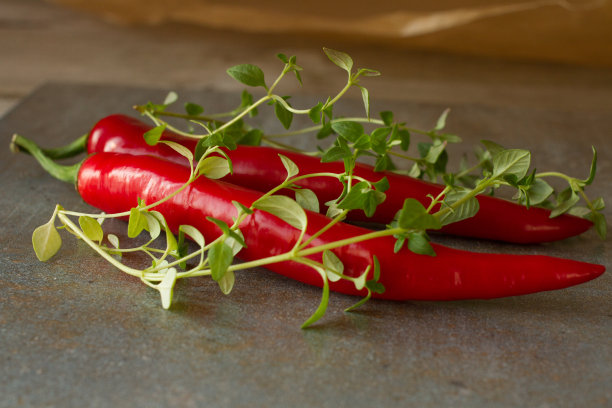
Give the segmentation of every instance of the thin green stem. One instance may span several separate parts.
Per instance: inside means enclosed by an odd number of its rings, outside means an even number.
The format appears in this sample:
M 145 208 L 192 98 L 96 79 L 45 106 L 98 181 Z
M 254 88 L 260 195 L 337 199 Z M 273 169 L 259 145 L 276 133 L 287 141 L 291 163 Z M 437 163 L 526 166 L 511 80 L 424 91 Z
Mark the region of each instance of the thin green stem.
M 108 253 L 100 246 L 90 239 L 65 215 L 63 211 L 59 211 L 57 214 L 58 217 L 62 222 L 65 225 L 75 234 L 85 242 L 100 255 L 110 263 L 122 271 L 132 276 L 138 277 L 142 277 L 142 271 L 140 270 L 129 267 L 123 264 L 114 258 Z
M 335 97 L 326 104 L 326 107 L 332 106 L 349 90 L 352 85 L 353 87 L 353 83 L 350 78 L 350 72 L 349 75 L 349 80 L 347 83 Z
M 298 249 L 302 249 L 311 244 L 314 240 L 320 236 L 332 227 L 343 220 L 348 212 L 348 210 L 343 210 L 340 214 L 333 218 L 330 222 L 313 234 L 304 242 L 300 245 Z
M 302 249 L 296 254 L 301 257 L 305 257 L 314 254 L 352 244 L 363 241 L 389 236 L 400 234 L 406 230 L 399 228 L 393 228 L 391 229 L 379 230 L 353 237 L 344 239 L 313 247 Z
M 448 186 L 445 186 L 445 187 L 432 201 L 427 209 L 427 212 L 430 213 L 435 206 L 436 205 L 440 202 L 445 195 L 449 192 L 452 187 Z
M 487 179 L 489 180 L 484 180 L 480 183 L 472 190 L 467 194 L 462 197 L 451 205 L 446 206 L 435 213 L 433 215 L 439 219 L 447 213 L 453 211 L 460 206 L 466 202 L 479 194 L 490 186 L 496 183 L 498 179 Z
M 469 174 L 475 170 L 481 167 L 486 161 L 487 160 L 481 160 L 480 162 L 467 169 L 465 169 L 455 174 L 455 178 L 460 178 L 465 176 Z
M 389 149 L 388 154 L 398 157 L 408 160 L 416 162 L 420 162 L 424 159 L 406 155 L 405 154 L 390 150 Z
M 306 152 L 301 149 L 297 148 L 293 146 L 277 142 L 268 138 L 266 135 L 262 136 L 262 141 L 271 146 L 294 152 L 311 156 L 315 156 L 321 153 L 318 152 Z
M 319 173 L 310 173 L 294 177 L 286 180 L 282 183 L 267 192 L 261 196 L 258 200 L 268 197 L 285 188 L 297 181 L 299 181 L 310 178 L 317 177 L 330 177 L 338 179 L 342 174 L 337 173 L 325 172 L 321 172 Z
M 595 212 L 595 210 L 590 199 L 589 199 L 581 185 L 577 184 L 581 181 L 573 177 L 564 174 L 559 172 L 542 172 L 544 173 L 539 173 L 534 176 L 537 178 L 552 177 L 556 177 L 561 178 L 568 182 L 573 191 L 577 190 L 584 200 L 588 208 Z
M 233 118 L 222 126 L 214 130 L 213 133 L 216 133 L 226 129 L 241 119 L 254 109 L 265 102 L 271 99 L 270 96 L 266 95 L 247 107 Z
M 561 178 L 565 180 L 569 183 L 576 179 L 565 174 L 558 172 L 543 172 L 535 175 L 536 178 L 552 177 L 556 177 Z
M 272 93 L 269 97 L 269 98 L 274 100 L 281 104 L 287 110 L 295 114 L 308 114 L 310 111 L 310 109 L 296 109 L 292 107 L 281 97 L 277 95 L 273 94 Z
M 234 114 L 231 112 L 223 113 L 208 115 L 191 115 L 168 111 L 162 111 L 160 112 L 155 112 L 154 116 L 159 117 L 157 116 L 171 117 L 188 120 L 207 122 L 212 122 L 218 124 L 222 124 L 226 122 L 217 119 L 228 117 Z M 135 109 L 142 113 L 146 112 L 145 108 L 141 106 L 134 106 Z
M 280 82 L 285 75 L 289 72 L 290 68 L 289 64 L 286 64 L 283 69 L 282 71 L 273 83 L 268 89 L 267 92 L 268 96 L 271 96 L 273 91 Z

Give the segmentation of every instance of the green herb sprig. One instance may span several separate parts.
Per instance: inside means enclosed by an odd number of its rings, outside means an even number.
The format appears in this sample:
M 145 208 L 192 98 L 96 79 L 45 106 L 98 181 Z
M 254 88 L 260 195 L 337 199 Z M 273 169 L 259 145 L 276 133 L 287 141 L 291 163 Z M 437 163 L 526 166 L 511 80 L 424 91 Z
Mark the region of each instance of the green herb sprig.
M 381 75 L 378 71 L 365 68 L 354 69 L 353 59 L 345 53 L 325 48 L 324 52 L 332 62 L 347 73 L 347 81 L 337 94 L 309 108 L 297 109 L 291 105 L 287 96 L 278 95 L 274 91 L 285 76 L 293 72 L 300 85 L 302 67 L 297 65 L 296 58 L 278 54 L 284 68 L 270 84 L 260 68 L 250 64 L 237 65 L 227 70 L 228 75 L 247 86 L 262 89 L 265 94 L 256 100 L 247 90 L 242 92 L 239 106 L 230 112 L 204 115 L 205 107 L 189 102 L 184 104 L 185 113 L 170 112 L 169 108 L 178 101 L 178 95 L 172 91 L 161 104 L 149 103 L 135 107 L 156 125 L 143 136 L 148 144 L 165 143 L 188 159 L 191 169 L 190 176 L 179 189 L 155 203 L 138 202 L 130 211 L 117 214 L 71 212 L 57 205 L 49 221 L 34 231 L 32 240 L 36 254 L 41 261 L 49 260 L 60 248 L 62 241 L 57 229 L 61 228 L 78 237 L 114 266 L 159 292 L 164 309 L 171 307 L 175 284 L 178 279 L 210 276 L 225 295 L 231 293 L 238 271 L 278 262 L 293 261 L 312 267 L 321 277 L 323 290 L 320 304 L 301 327 L 308 327 L 324 316 L 329 300 L 329 282 L 349 280 L 366 296 L 346 311 L 362 306 L 374 293 L 382 293 L 385 289 L 379 280 L 382 273 L 377 257 L 358 277 L 345 276 L 343 264 L 333 251 L 339 247 L 390 235 L 396 239 L 395 251 L 408 250 L 426 256 L 436 256 L 427 232 L 476 215 L 479 209 L 477 195 L 505 186 L 516 190 L 516 200 L 528 206 L 545 204 L 555 197 L 551 217 L 568 212 L 588 218 L 595 223 L 597 233 L 604 239 L 606 235 L 603 198 L 589 200 L 584 189 L 594 181 L 597 158 L 595 148 L 589 176 L 581 180 L 556 172 L 539 173 L 530 169 L 531 156 L 528 150 L 504 148 L 492 142 L 483 141 L 484 148 L 477 151 L 478 163 L 471 166 L 464 162 L 457 173 L 447 172 L 448 145 L 462 141 L 458 136 L 444 132 L 449 111 L 444 111 L 430 131 L 410 128 L 390 111 L 381 112 L 378 119 L 371 118 L 369 92 L 361 83 L 362 78 Z M 221 178 L 231 171 L 232 163 L 221 148 L 233 149 L 239 144 L 278 144 L 280 138 L 312 134 L 320 141 L 334 135 L 329 146 L 315 153 L 325 162 L 338 160 L 344 162 L 344 173 L 301 174 L 298 166 L 284 155 L 279 156 L 288 174 L 283 182 L 250 205 L 234 202 L 237 212 L 231 225 L 212 217 L 208 220 L 220 228 L 222 235 L 209 243 L 194 226 L 182 225 L 175 236 L 163 216 L 155 208 L 182 191 L 200 177 Z M 344 219 L 349 211 L 361 211 L 370 216 L 385 198 L 388 183 L 385 178 L 367 180 L 354 175 L 354 168 L 362 157 L 374 157 L 376 170 L 395 170 L 394 160 L 405 159 L 413 162 L 409 174 L 414 177 L 443 180 L 445 188 L 425 206 L 415 199 L 407 199 L 388 228 L 326 244 L 314 245 L 316 238 Z M 233 262 L 245 245 L 245 238 L 240 228 L 246 217 L 259 210 L 275 215 L 299 232 L 299 237 L 290 252 L 242 263 Z M 307 236 L 308 218 L 304 209 L 320 211 L 321 205 L 313 191 L 299 187 L 296 183 L 309 177 L 329 177 L 337 179 L 344 187 L 341 195 L 327 204 L 328 225 Z M 358 118 L 334 117 L 333 108 L 351 88 L 357 88 L 361 93 L 366 117 Z M 270 107 L 287 133 L 271 135 L 246 123 L 266 105 Z M 127 235 L 129 243 L 120 242 L 116 235 L 103 232 L 103 220 L 128 216 Z M 160 139 L 165 128 L 198 140 L 195 154 L 178 144 Z M 122 263 L 124 254 L 141 251 L 152 261 L 141 270 Z M 22 136 L 16 136 L 11 143 L 45 162 L 44 152 Z M 294 115 L 307 115 L 314 125 L 302 129 L 290 130 Z M 568 182 L 568 188 L 558 193 L 544 180 L 550 177 L 560 178 Z M 185 119 L 190 127 L 186 132 L 163 120 L 166 116 Z M 149 234 L 145 244 L 130 246 L 131 239 Z M 414 134 L 427 139 L 416 144 L 416 154 L 410 154 Z M 283 189 L 294 190 L 295 199 L 276 194 Z M 322 254 L 321 263 L 310 259 L 312 254 Z M 154 245 L 160 239 L 165 240 L 165 248 Z M 187 237 L 195 243 L 195 248 L 186 244 Z M 585 204 L 577 205 L 581 198 Z

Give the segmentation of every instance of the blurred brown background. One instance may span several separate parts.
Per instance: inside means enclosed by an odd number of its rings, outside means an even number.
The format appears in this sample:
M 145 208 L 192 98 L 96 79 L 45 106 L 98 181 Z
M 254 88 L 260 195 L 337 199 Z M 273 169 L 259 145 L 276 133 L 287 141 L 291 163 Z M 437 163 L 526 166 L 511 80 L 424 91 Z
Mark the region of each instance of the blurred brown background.
M 408 49 L 431 50 L 474 55 L 519 59 L 543 60 L 612 67 L 612 4 L 604 0 L 561 1 L 551 0 L 446 0 L 432 2 L 385 0 L 375 2 L 357 1 L 325 1 L 291 2 L 276 0 L 253 1 L 187 0 L 108 1 L 102 0 L 52 0 L 102 17 L 109 21 L 131 24 L 149 24 L 154 25 L 172 22 L 196 24 L 205 27 L 259 33 L 300 34 L 323 38 L 336 37 Z
M 305 69 L 303 93 L 327 94 L 342 82 L 344 75 L 328 62 L 320 50 L 323 45 L 349 52 L 358 66 L 379 69 L 384 76 L 368 82 L 373 97 L 443 102 L 525 105 L 567 109 L 612 109 L 612 3 L 605 0 L 584 1 L 500 0 L 448 0 L 432 2 L 382 0 L 375 2 L 317 0 L 312 2 L 189 0 L 136 0 L 127 2 L 118 0 L 3 0 L 0 4 L 0 112 L 4 112 L 42 83 L 52 81 L 104 83 L 150 87 L 235 90 L 240 86 L 227 77 L 225 69 L 234 64 L 248 62 L 257 64 L 272 75 L 280 68 L 274 56 L 278 52 L 296 55 Z

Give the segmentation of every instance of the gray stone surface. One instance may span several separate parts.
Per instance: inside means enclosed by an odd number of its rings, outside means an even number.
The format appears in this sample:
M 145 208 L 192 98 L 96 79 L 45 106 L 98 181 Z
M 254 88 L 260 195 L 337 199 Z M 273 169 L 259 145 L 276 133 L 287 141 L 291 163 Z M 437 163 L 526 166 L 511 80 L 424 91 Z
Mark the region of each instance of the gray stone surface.
M 356 299 L 333 294 L 327 316 L 309 330 L 298 329 L 318 304 L 320 291 L 257 268 L 240 274 L 231 296 L 224 296 L 210 280 L 196 279 L 179 283 L 172 310 L 162 310 L 157 293 L 111 267 L 81 243 L 63 233 L 64 245 L 59 254 L 47 263 L 38 262 L 31 248 L 31 231 L 48 220 L 56 203 L 72 209 L 86 209 L 73 188 L 49 178 L 28 156 L 10 154 L 8 145 L 11 134 L 17 131 L 47 146 L 58 146 L 86 132 L 97 119 L 116 111 L 130 112 L 132 104 L 162 99 L 166 92 L 136 88 L 50 84 L 38 90 L 0 120 L 1 215 L 0 242 L 0 407 L 197 407 L 308 406 L 331 407 L 441 407 L 595 407 L 612 406 L 612 279 L 609 273 L 592 282 L 566 290 L 488 301 L 432 302 L 371 302 L 355 313 L 341 312 Z M 609 114 L 477 105 L 453 106 L 448 128 L 464 137 L 468 147 L 485 137 L 509 146 L 531 148 L 539 170 L 558 169 L 581 176 L 588 170 L 591 143 L 597 146 L 601 155 L 598 178 L 591 191 L 612 203 L 609 152 L 612 147 L 612 118 Z M 473 250 L 548 254 L 610 265 L 610 242 L 600 242 L 592 231 L 582 236 L 546 245 L 521 246 L 436 236 L 439 242 Z M 375 109 L 391 109 L 415 126 L 428 127 L 446 106 L 408 102 L 376 105 Z M 232 107 L 239 102 L 227 94 L 180 92 L 185 98 L 212 106 Z M 360 113 L 358 100 L 347 103 L 347 113 Z M 450 151 L 459 156 L 464 147 Z M 122 222 L 110 225 L 120 231 Z

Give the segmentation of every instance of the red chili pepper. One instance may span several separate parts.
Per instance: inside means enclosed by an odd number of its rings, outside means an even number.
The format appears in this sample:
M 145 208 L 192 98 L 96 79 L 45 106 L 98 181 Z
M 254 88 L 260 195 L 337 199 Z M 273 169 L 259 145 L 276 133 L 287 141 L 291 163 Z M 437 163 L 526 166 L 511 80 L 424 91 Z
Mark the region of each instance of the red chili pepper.
M 435 257 L 415 254 L 405 248 L 394 254 L 394 238 L 386 236 L 343 246 L 332 250 L 344 264 L 344 275 L 359 277 L 373 261 L 374 255 L 380 260 L 381 272 L 380 281 L 386 288 L 385 292 L 373 296 L 394 300 L 430 300 L 485 299 L 527 294 L 542 291 L 559 289 L 585 282 L 602 274 L 606 268 L 599 265 L 538 255 L 508 255 L 462 251 L 434 244 Z M 16 137 L 15 143 L 32 153 L 51 174 L 63 180 L 76 182 L 78 191 L 86 203 L 109 213 L 125 212 L 136 205 L 139 198 L 148 203 L 156 202 L 176 191 L 189 179 L 189 168 L 154 156 L 137 156 L 113 153 L 99 153 L 88 157 L 78 166 L 60 166 L 34 151 L 36 146 Z M 209 243 L 222 234 L 217 226 L 205 218 L 214 217 L 230 224 L 238 213 L 232 199 L 249 206 L 260 197 L 261 193 L 227 183 L 200 177 L 179 193 L 155 208 L 164 215 L 169 226 L 176 232 L 181 224 L 189 224 L 197 228 Z M 301 232 L 270 213 L 256 210 L 239 225 L 247 245 L 238 256 L 247 261 L 286 253 L 294 247 Z M 318 272 L 300 263 L 286 261 L 267 265 L 268 269 L 302 282 L 321 286 L 322 280 Z M 336 242 L 362 235 L 371 231 L 360 227 L 342 223 L 337 223 L 312 241 L 310 247 Z M 330 222 L 328 217 L 307 211 L 308 224 L 305 235 L 306 240 Z M 353 295 L 365 295 L 365 290 L 358 291 L 351 281 L 330 282 L 330 290 Z M 321 260 L 321 253 L 312 253 L 311 258 Z
M 585 219 L 565 214 L 551 219 L 549 210 L 535 207 L 528 208 L 509 201 L 489 196 L 478 196 L 480 209 L 474 217 L 445 226 L 441 231 L 456 235 L 518 243 L 534 243 L 560 240 L 583 233 L 591 227 L 592 223 Z M 235 150 L 227 152 L 233 163 L 233 174 L 226 177 L 226 181 L 264 192 L 282 183 L 286 176 L 286 171 L 277 154 L 283 154 L 296 163 L 302 174 L 325 172 L 343 173 L 344 167 L 341 162 L 321 163 L 318 158 L 268 147 L 240 146 Z M 146 144 L 142 136 L 151 126 L 135 118 L 117 114 L 102 119 L 91 130 L 87 143 L 87 151 L 91 153 L 103 151 L 136 154 L 151 154 L 184 164 L 187 160 L 166 145 L 160 144 L 153 146 Z M 443 186 L 390 172 L 374 172 L 372 167 L 364 164 L 357 164 L 354 174 L 371 181 L 377 181 L 386 176 L 391 187 L 386 191 L 386 200 L 378 206 L 374 216 L 368 219 L 362 211 L 350 211 L 348 220 L 363 221 L 385 224 L 391 222 L 395 214 L 402 206 L 405 199 L 410 197 L 419 200 L 425 206 L 429 205 L 427 195 L 437 196 L 442 190 Z M 296 183 L 314 191 L 322 203 L 337 198 L 342 190 L 342 185 L 335 179 L 327 177 L 318 177 L 304 180 Z M 162 139 L 175 141 L 195 151 L 196 141 L 166 130 Z

